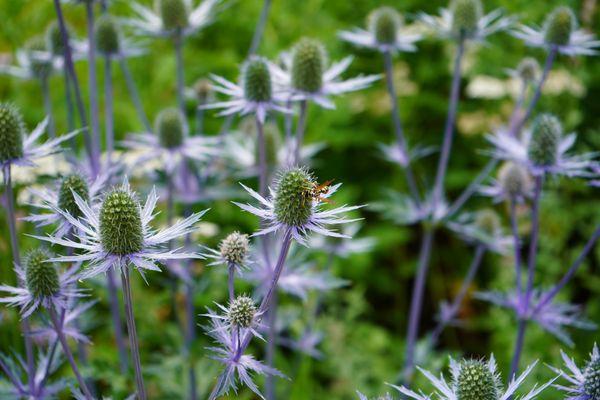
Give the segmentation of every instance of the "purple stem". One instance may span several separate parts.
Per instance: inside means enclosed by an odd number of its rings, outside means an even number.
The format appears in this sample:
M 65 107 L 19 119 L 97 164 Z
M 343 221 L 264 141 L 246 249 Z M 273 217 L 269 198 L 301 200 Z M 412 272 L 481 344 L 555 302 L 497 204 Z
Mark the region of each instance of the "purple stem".
M 301 150 L 305 132 L 306 127 L 307 109 L 308 104 L 306 100 L 300 100 L 300 108 L 299 117 L 297 125 L 296 136 L 296 143 L 294 157 L 294 164 L 299 165 L 301 161 Z
M 52 107 L 52 103 L 50 93 L 48 77 L 43 77 L 40 81 L 42 94 L 43 96 L 44 108 L 45 112 L 48 117 L 48 133 L 51 138 L 56 138 L 56 131 L 53 113 Z
M 64 353 L 76 377 L 79 384 L 80 388 L 83 392 L 87 400 L 93 400 L 91 393 L 85 381 L 82 377 L 79 371 L 69 347 L 60 322 L 57 317 L 55 310 L 51 307 L 47 309 L 49 313 L 58 338 L 61 344 Z
M 276 291 L 273 295 L 267 316 L 268 336 L 266 347 L 265 363 L 270 367 L 274 367 L 276 348 L 277 334 L 276 327 L 278 300 L 278 295 Z M 275 400 L 275 377 L 271 375 L 267 375 L 265 379 L 265 395 L 267 400 Z
M 136 327 L 133 312 L 129 266 L 123 266 L 121 269 L 121 275 L 123 290 L 123 294 L 125 305 L 130 344 L 135 373 L 137 391 L 137 395 L 140 400 L 146 400 L 147 397 L 144 385 L 141 366 L 138 340 Z
M 111 267 L 106 273 L 107 280 L 108 294 L 115 339 L 117 346 L 120 364 L 121 372 L 126 374 L 128 367 L 128 363 L 127 350 L 123 336 L 121 314 L 119 305 L 118 292 L 114 274 L 114 271 Z
M 407 384 L 411 381 L 414 370 L 414 356 L 422 308 L 423 296 L 431 254 L 434 237 L 434 227 L 425 227 L 422 240 L 417 270 L 417 274 L 413 287 L 407 334 L 404 368 L 403 374 L 404 383 Z
M 113 99 L 112 66 L 112 57 L 110 54 L 106 54 L 104 58 L 104 62 L 105 77 L 104 81 L 105 85 L 105 135 L 107 155 L 107 164 L 110 166 L 112 162 L 112 154 L 114 150 L 114 114 Z
M 177 96 L 178 106 L 182 114 L 187 127 L 187 118 L 185 118 L 186 112 L 184 94 L 184 74 L 183 51 L 183 35 L 181 30 L 177 30 L 173 38 L 174 46 L 175 50 L 176 66 Z M 188 132 L 187 128 L 185 132 Z
M 25 397 L 27 393 L 25 389 L 22 385 L 20 381 L 16 378 L 10 369 L 6 364 L 2 358 L 0 358 L 0 369 L 3 370 L 6 375 L 13 385 L 19 392 L 19 394 Z
M 526 81 L 522 79 L 519 95 L 510 119 L 509 122 L 509 130 L 511 134 L 516 136 L 517 130 L 517 125 L 519 122 L 521 116 L 521 112 L 523 105 L 525 101 L 526 93 L 528 85 Z
M 401 163 L 411 195 L 415 201 L 420 202 L 420 197 L 419 192 L 412 169 L 410 165 L 410 161 L 409 154 L 399 111 L 399 107 L 397 95 L 393 79 L 393 74 L 392 55 L 388 50 L 383 53 L 384 57 L 385 71 L 387 90 L 391 101 L 392 111 L 392 119 L 398 147 L 400 152 L 406 159 L 406 165 Z
M 133 102 L 137 112 L 138 116 L 144 127 L 147 132 L 152 132 L 152 127 L 149 121 L 145 112 L 134 80 L 127 64 L 127 60 L 122 52 L 117 58 L 127 86 L 129 94 Z
M 91 1 L 85 1 L 86 12 L 88 43 L 88 69 L 89 77 L 90 115 L 92 138 L 92 149 L 95 160 L 99 163 L 101 151 L 100 148 L 100 131 L 99 116 L 98 93 L 96 66 L 96 45 L 94 25 L 94 12 L 93 7 L 94 3 Z M 94 172 L 98 173 L 98 169 Z
M 259 19 L 256 26 L 248 53 L 248 57 L 254 55 L 257 51 L 261 41 L 264 31 L 265 26 L 268 16 L 271 3 L 271 0 L 264 0 Z
M 521 264 L 521 257 L 520 238 L 518 230 L 518 225 L 516 211 L 516 202 L 513 198 L 510 203 L 510 210 L 511 230 L 513 238 L 514 257 L 515 265 L 515 278 L 517 294 L 517 298 L 520 299 L 522 295 L 522 287 Z
M 262 123 L 257 116 L 255 119 L 256 123 L 258 137 L 257 137 L 259 161 L 259 192 L 261 196 L 266 197 L 267 189 L 267 167 L 266 150 L 266 146 L 264 134 L 264 127 Z
M 441 334 L 450 321 L 452 321 L 458 312 L 461 305 L 480 267 L 485 253 L 487 249 L 484 245 L 481 244 L 477 246 L 473 259 L 459 291 L 452 303 L 447 314 L 443 314 L 438 324 L 434 330 L 430 339 L 430 342 L 432 347 L 436 345 Z
M 197 400 L 196 382 L 196 378 L 194 360 L 192 356 L 192 345 L 195 338 L 194 309 L 193 297 L 194 295 L 194 287 L 193 283 L 186 282 L 185 286 L 186 290 L 185 303 L 187 318 L 187 327 L 185 341 L 185 347 L 189 361 L 189 369 L 188 373 L 189 379 L 189 386 L 190 400 Z
M 229 299 L 232 303 L 235 298 L 235 285 L 234 287 L 235 279 L 235 264 L 231 263 L 230 263 L 228 267 L 228 287 Z

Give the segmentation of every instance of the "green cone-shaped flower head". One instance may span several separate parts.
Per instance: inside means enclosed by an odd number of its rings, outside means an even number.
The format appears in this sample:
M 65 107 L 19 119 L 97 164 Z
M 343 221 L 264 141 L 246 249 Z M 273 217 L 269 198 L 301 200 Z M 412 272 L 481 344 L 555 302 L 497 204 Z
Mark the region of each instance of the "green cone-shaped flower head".
M 249 242 L 248 235 L 242 234 L 238 232 L 233 232 L 221 241 L 219 248 L 221 256 L 227 263 L 238 265 L 243 265 L 249 250 Z
M 537 81 L 538 77 L 540 74 L 540 68 L 539 64 L 535 58 L 530 57 L 526 57 L 521 61 L 517 67 L 517 71 L 519 78 L 528 83 L 532 83 Z
M 158 7 L 164 28 L 169 30 L 174 29 L 182 29 L 188 26 L 188 11 L 187 6 L 184 0 L 158 0 Z
M 293 50 L 291 71 L 292 83 L 293 87 L 298 90 L 311 93 L 317 92 L 322 88 L 323 82 L 323 76 L 326 66 L 326 61 L 327 57 L 326 52 L 322 44 L 317 40 L 306 38 L 302 38 L 295 46 Z
M 0 103 L 0 162 L 3 163 L 13 159 L 21 158 L 23 155 L 23 138 L 25 127 L 21 113 L 16 107 L 9 103 Z
M 115 189 L 107 194 L 101 206 L 100 213 L 100 237 L 102 246 L 105 251 L 112 254 L 123 255 L 129 254 L 141 251 L 143 247 L 143 235 L 139 204 L 132 194 L 125 190 L 121 189 Z
M 27 289 L 36 298 L 42 298 L 49 297 L 57 293 L 60 288 L 59 277 L 55 265 L 46 261 L 52 257 L 44 249 L 36 249 L 29 252 L 25 258 L 25 277 Z
M 243 295 L 237 297 L 229 304 L 227 317 L 230 323 L 235 326 L 243 328 L 248 328 L 252 325 L 257 309 L 255 304 L 251 297 Z
M 554 165 L 558 159 L 559 144 L 563 134 L 563 128 L 558 118 L 550 114 L 542 114 L 535 119 L 533 129 L 528 151 L 530 160 L 537 166 L 547 166 Z
M 498 181 L 504 193 L 508 194 L 510 198 L 515 199 L 526 195 L 530 192 L 532 183 L 531 184 L 531 179 L 528 173 L 524 167 L 518 164 L 511 162 L 505 162 L 500 169 L 498 173 Z
M 208 101 L 213 92 L 212 85 L 209 79 L 203 78 L 199 78 L 194 85 L 194 90 L 197 98 L 199 102 L 203 104 Z
M 451 5 L 452 19 L 452 30 L 455 34 L 460 35 L 469 36 L 477 30 L 478 24 L 483 15 L 483 8 L 480 0 L 454 0 Z
M 498 400 L 499 396 L 499 385 L 498 378 L 490 370 L 488 366 L 485 362 L 478 360 L 463 360 L 460 365 L 460 368 L 456 383 L 457 389 L 457 400 Z
M 64 43 L 61 32 L 60 27 L 57 21 L 53 21 L 48 27 L 46 31 L 46 45 L 48 50 L 54 55 L 58 56 L 62 56 L 65 48 Z M 67 29 L 68 33 L 69 31 L 68 27 Z
M 381 44 L 392 44 L 396 43 L 398 31 L 402 24 L 402 18 L 398 12 L 393 8 L 384 6 L 371 11 L 368 17 L 368 28 L 375 37 L 376 41 Z
M 120 46 L 120 36 L 118 28 L 114 19 L 108 15 L 104 15 L 98 19 L 96 23 L 96 41 L 98 50 L 102 53 L 113 55 L 119 52 Z
M 268 64 L 264 58 L 256 56 L 253 56 L 244 64 L 242 76 L 243 76 L 244 97 L 249 101 L 258 102 L 267 102 L 271 100 L 272 96 L 272 85 L 271 76 Z
M 560 6 L 553 11 L 547 16 L 544 27 L 545 39 L 546 43 L 560 46 L 569 44 L 572 32 L 576 29 L 577 23 L 576 18 L 572 10 L 568 7 L 564 6 Z
M 600 358 L 596 357 L 591 359 L 587 365 L 584 370 L 584 382 L 583 387 L 586 395 L 590 396 L 590 400 L 600 400 Z
M 489 236 L 493 236 L 499 231 L 501 227 L 501 223 L 500 218 L 496 212 L 491 209 L 484 209 L 477 212 L 475 218 L 475 224 L 479 230 Z
M 179 109 L 175 108 L 168 108 L 161 111 L 158 115 L 155 122 L 155 128 L 160 141 L 161 146 L 165 148 L 171 149 L 179 147 L 182 145 L 184 136 L 184 118 Z
M 47 52 L 46 38 L 42 36 L 36 36 L 28 41 L 25 47 L 31 64 L 31 68 L 35 76 L 42 78 L 48 77 L 52 71 L 52 61 L 42 55 Z
M 274 209 L 275 215 L 278 221 L 289 226 L 301 226 L 308 222 L 312 214 L 312 199 L 311 194 L 315 186 L 315 182 L 312 176 L 305 170 L 301 168 L 295 168 L 283 172 L 279 178 L 275 194 L 274 203 Z
M 58 204 L 59 208 L 67 212 L 71 215 L 77 218 L 83 214 L 74 199 L 73 192 L 80 196 L 83 201 L 89 201 L 89 188 L 85 179 L 80 175 L 75 173 L 65 176 L 61 181 L 58 194 Z

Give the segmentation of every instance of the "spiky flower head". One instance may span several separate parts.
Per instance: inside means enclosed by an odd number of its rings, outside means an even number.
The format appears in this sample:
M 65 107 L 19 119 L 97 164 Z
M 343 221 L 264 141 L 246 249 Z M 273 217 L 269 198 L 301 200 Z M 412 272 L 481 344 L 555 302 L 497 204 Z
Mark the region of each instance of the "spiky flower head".
M 583 372 L 583 388 L 586 395 L 590 396 L 590 400 L 600 400 L 600 357 L 593 357 L 586 366 Z
M 4 163 L 10 160 L 22 157 L 23 155 L 23 138 L 25 127 L 21 113 L 16 107 L 9 103 L 0 103 L 0 162 Z
M 249 250 L 249 242 L 248 235 L 239 233 L 237 231 L 230 234 L 222 240 L 219 246 L 220 253 L 223 259 L 228 263 L 238 265 L 243 265 Z
M 45 36 L 47 49 L 53 54 L 57 56 L 62 56 L 65 48 L 60 28 L 60 26 L 57 21 L 53 21 L 47 28 Z M 67 32 L 70 30 L 66 27 Z
M 480 360 L 463 360 L 460 365 L 458 374 L 456 378 L 457 396 L 457 400 L 498 400 L 499 396 L 499 386 L 498 377 L 492 372 L 487 364 Z
M 243 328 L 248 328 L 252 326 L 257 310 L 255 303 L 251 298 L 245 295 L 240 295 L 230 302 L 228 309 L 227 317 L 231 325 Z
M 119 52 L 120 46 L 120 36 L 118 28 L 114 19 L 108 15 L 104 15 L 97 20 L 95 31 L 97 47 L 100 52 L 106 54 L 115 54 Z
M 531 179 L 526 169 L 521 165 L 511 162 L 507 162 L 503 164 L 498 173 L 498 181 L 504 193 L 514 199 L 524 196 L 531 190 Z
M 52 61 L 43 55 L 47 50 L 46 39 L 42 36 L 37 36 L 30 39 L 26 44 L 25 48 L 29 58 L 32 70 L 35 76 L 42 78 L 48 77 L 52 70 Z
M 540 74 L 540 68 L 539 64 L 535 58 L 530 57 L 526 57 L 521 61 L 517 67 L 517 73 L 520 79 L 521 79 L 525 82 L 530 83 L 535 82 Z
M 537 166 L 547 166 L 554 165 L 557 160 L 559 152 L 559 144 L 563 135 L 563 128 L 558 118 L 550 114 L 541 114 L 535 119 L 528 149 L 528 154 L 531 161 Z
M 25 279 L 27 288 L 33 297 L 37 299 L 51 297 L 60 290 L 60 286 L 58 273 L 54 264 L 46 261 L 51 258 L 51 255 L 41 248 L 30 251 L 25 258 Z
M 198 100 L 202 103 L 206 102 L 210 97 L 212 93 L 212 86 L 210 80 L 205 78 L 200 78 L 202 79 L 198 79 L 194 85 L 194 90 Z
M 278 221 L 289 226 L 301 226 L 308 222 L 312 213 L 312 199 L 311 194 L 316 184 L 311 174 L 302 168 L 294 168 L 283 172 L 279 177 L 275 193 L 274 202 L 274 212 Z
M 171 149 L 176 148 L 182 145 L 184 137 L 184 118 L 179 109 L 177 108 L 168 108 L 161 111 L 158 115 L 155 122 L 155 128 L 161 144 L 163 147 Z
M 100 225 L 100 239 L 103 249 L 110 254 L 125 255 L 141 251 L 143 247 L 143 234 L 142 223 L 140 215 L 140 205 L 133 195 L 127 191 L 120 189 L 115 189 L 107 194 L 101 206 L 99 219 Z
M 569 44 L 570 42 L 572 32 L 577 29 L 577 20 L 572 10 L 568 7 L 564 6 L 560 6 L 553 10 L 547 17 L 544 26 L 544 36 L 546 43 L 559 46 L 563 46 Z
M 453 0 L 450 8 L 452 13 L 452 30 L 455 34 L 460 35 L 468 36 L 477 30 L 479 22 L 483 15 L 483 8 L 480 0 Z
M 272 98 L 272 84 L 270 71 L 267 61 L 263 57 L 253 56 L 243 65 L 243 81 L 244 95 L 247 100 L 257 102 L 269 102 Z
M 188 26 L 188 9 L 185 0 L 158 0 L 158 9 L 164 28 L 169 30 L 174 29 L 182 29 Z
M 60 209 L 65 211 L 76 218 L 82 215 L 81 210 L 75 201 L 73 194 L 74 192 L 81 197 L 85 202 L 89 201 L 89 189 L 88 184 L 85 178 L 79 174 L 73 173 L 62 178 L 58 193 L 58 205 Z
M 291 72 L 292 86 L 298 90 L 311 93 L 317 92 L 323 87 L 323 74 L 325 70 L 327 56 L 325 48 L 319 41 L 308 38 L 302 38 L 295 46 L 293 50 Z
M 488 235 L 493 236 L 501 229 L 501 223 L 500 218 L 496 212 L 491 209 L 484 209 L 477 212 L 475 218 L 475 224 L 479 230 L 483 232 Z
M 384 6 L 373 10 L 368 16 L 367 25 L 378 43 L 383 44 L 392 44 L 396 43 L 398 31 L 403 23 L 401 15 L 393 8 Z

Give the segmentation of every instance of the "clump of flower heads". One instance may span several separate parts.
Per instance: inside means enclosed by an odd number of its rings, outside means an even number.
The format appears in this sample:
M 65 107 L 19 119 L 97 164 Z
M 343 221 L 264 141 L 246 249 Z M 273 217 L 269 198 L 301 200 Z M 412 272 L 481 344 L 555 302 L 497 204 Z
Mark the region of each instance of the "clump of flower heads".
M 367 24 L 369 30 L 374 36 L 377 42 L 381 44 L 396 44 L 398 31 L 402 25 L 402 18 L 396 10 L 390 7 L 381 7 L 373 10 L 368 16 Z
M 117 54 L 120 49 L 120 36 L 118 28 L 114 19 L 108 15 L 104 15 L 97 20 L 95 28 L 96 30 L 95 34 L 98 51 L 105 54 Z
M 238 296 L 230 302 L 227 313 L 227 317 L 230 324 L 235 327 L 246 328 L 250 328 L 254 321 L 255 316 L 257 312 L 257 308 L 252 298 L 245 295 Z
M 555 164 L 558 157 L 559 145 L 563 135 L 563 129 L 559 119 L 550 114 L 542 114 L 536 118 L 534 123 L 528 150 L 530 160 L 537 166 L 546 166 Z
M 182 145 L 184 137 L 184 118 L 181 114 L 180 110 L 176 108 L 167 108 L 160 112 L 156 118 L 155 125 L 155 129 L 160 141 L 160 143 L 164 148 L 168 148 L 170 149 L 179 147 Z
M 80 217 L 82 214 L 80 209 L 74 198 L 73 193 L 77 194 L 82 199 L 85 201 L 89 201 L 89 189 L 88 184 L 85 178 L 79 174 L 73 173 L 62 178 L 58 192 L 58 207 L 75 217 Z
M 103 248 L 108 252 L 113 254 L 122 255 L 134 253 L 141 251 L 143 247 L 143 234 L 139 203 L 132 194 L 124 190 L 116 189 L 107 194 L 101 206 L 99 219 L 100 223 L 100 240 Z
M 300 91 L 309 92 L 318 92 L 321 88 L 323 84 L 323 76 L 326 66 L 327 55 L 324 47 L 319 41 L 308 38 L 303 38 L 294 47 L 292 56 L 291 75 L 293 88 Z
M 22 116 L 18 109 L 11 104 L 7 103 L 0 103 L 0 162 L 4 163 L 10 160 L 19 158 L 23 156 L 23 146 L 24 124 Z

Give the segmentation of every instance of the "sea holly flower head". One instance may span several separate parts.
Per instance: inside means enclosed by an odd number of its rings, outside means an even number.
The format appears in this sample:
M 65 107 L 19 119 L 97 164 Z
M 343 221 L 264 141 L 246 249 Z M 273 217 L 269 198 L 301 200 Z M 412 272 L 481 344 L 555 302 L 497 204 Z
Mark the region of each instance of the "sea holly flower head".
M 266 60 L 260 57 L 251 57 L 245 64 L 243 68 L 243 77 L 244 95 L 249 101 L 262 102 L 269 102 L 272 98 L 272 87 L 271 76 L 268 63 Z
M 185 134 L 184 130 L 185 124 L 184 117 L 179 109 L 175 108 L 168 108 L 161 111 L 157 116 L 155 123 L 156 134 L 158 135 L 161 146 L 168 149 L 172 149 L 180 147 L 182 145 Z
M 415 43 L 421 39 L 421 35 L 410 33 L 406 30 L 402 16 L 393 8 L 384 6 L 373 10 L 367 17 L 367 29 L 356 28 L 351 31 L 343 31 L 339 33 L 340 38 L 357 46 L 375 49 L 381 52 L 409 52 L 416 51 Z
M 529 159 L 537 166 L 543 167 L 552 165 L 556 163 L 559 156 L 559 144 L 563 134 L 563 129 L 559 119 L 550 114 L 542 114 L 536 118 L 532 131 L 531 139 L 529 143 L 528 152 Z
M 52 255 L 44 249 L 38 248 L 30 251 L 23 260 L 23 267 L 16 264 L 15 269 L 19 283 L 18 287 L 0 285 L 0 291 L 8 293 L 7 297 L 0 298 L 0 303 L 6 303 L 12 306 L 18 306 L 21 310 L 22 317 L 26 318 L 41 306 L 45 308 L 52 308 L 58 311 L 66 309 L 67 303 L 70 298 L 83 296 L 82 290 L 73 286 L 79 277 L 75 274 L 77 266 L 72 267 L 68 270 L 60 274 L 52 260 Z
M 120 33 L 114 19 L 108 15 L 103 15 L 96 21 L 95 28 L 95 33 L 96 43 L 98 51 L 106 55 L 110 55 L 117 54 L 120 49 Z
M 526 57 L 518 64 L 515 75 L 519 77 L 523 82 L 531 84 L 537 82 L 541 74 L 541 70 L 540 66 L 538 62 L 535 58 L 530 57 Z
M 306 245 L 306 237 L 309 232 L 319 233 L 327 236 L 340 237 L 346 237 L 343 234 L 327 229 L 325 225 L 338 225 L 354 222 L 339 215 L 359 208 L 362 206 L 343 206 L 327 210 L 320 210 L 324 202 L 339 188 L 340 184 L 331 186 L 327 184 L 319 185 L 311 174 L 304 168 L 293 167 L 282 171 L 277 179 L 274 190 L 270 189 L 270 196 L 265 198 L 246 186 L 242 185 L 249 193 L 253 197 L 261 203 L 262 209 L 246 204 L 234 203 L 244 210 L 249 212 L 261 218 L 268 225 L 254 235 L 261 235 L 276 231 L 289 229 L 294 239 L 300 243 Z
M 29 60 L 29 64 L 34 76 L 43 79 L 47 78 L 51 73 L 53 69 L 53 58 L 51 53 L 47 51 L 46 42 L 45 38 L 42 36 L 37 36 L 30 39 L 26 44 L 25 51 Z
M 499 169 L 496 179 L 492 180 L 491 185 L 480 187 L 480 193 L 493 198 L 494 202 L 509 201 L 513 201 L 517 203 L 522 203 L 526 198 L 531 197 L 533 189 L 533 183 L 530 174 L 524 166 L 507 160 Z
M 570 56 L 579 55 L 595 55 L 600 44 L 593 34 L 588 33 L 582 29 L 578 29 L 578 24 L 575 16 L 573 12 L 570 8 L 563 6 L 559 6 L 547 15 L 544 25 L 540 28 L 530 27 L 522 25 L 512 32 L 514 36 L 522 40 L 528 45 L 532 47 L 538 47 L 556 51 L 561 54 Z
M 500 379 L 495 370 L 491 369 L 488 364 L 481 360 L 475 360 L 471 359 L 460 362 L 457 375 L 454 377 L 457 390 L 457 395 L 460 400 L 496 400 L 499 398 L 500 384 Z
M 227 311 L 228 322 L 233 326 L 247 329 L 253 325 L 257 312 L 257 308 L 252 298 L 245 295 L 241 295 L 230 301 Z
M 188 23 L 188 12 L 189 14 L 188 5 L 184 0 L 158 0 L 157 3 L 163 25 L 166 29 L 184 29 Z
M 302 38 L 295 46 L 292 53 L 292 61 L 291 70 L 292 86 L 295 90 L 313 93 L 318 91 L 322 88 L 323 82 L 323 75 L 327 61 L 327 54 L 323 45 L 319 41 L 308 38 Z
M 483 7 L 480 0 L 453 0 L 451 4 L 452 20 L 452 30 L 456 36 L 468 37 L 474 34 L 478 28 L 478 22 L 483 16 Z
M 251 262 L 249 257 L 250 245 L 248 235 L 235 231 L 226 236 L 219 244 L 218 249 L 205 248 L 205 257 L 215 260 L 208 265 L 222 265 L 235 268 L 239 272 L 246 270 Z
M 567 381 L 569 385 L 554 385 L 560 390 L 564 392 L 568 399 L 577 400 L 596 400 L 600 399 L 600 351 L 596 343 L 587 362 L 583 367 L 578 367 L 574 360 L 561 350 L 561 355 L 566 368 L 565 371 L 555 368 L 549 367 Z
M 64 43 L 60 27 L 58 21 L 54 21 L 47 27 L 45 35 L 47 49 L 51 52 L 56 56 L 63 56 L 65 48 L 65 43 Z M 71 31 L 67 25 L 66 29 L 69 36 L 70 36 Z

